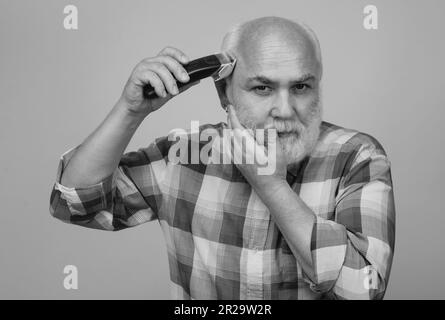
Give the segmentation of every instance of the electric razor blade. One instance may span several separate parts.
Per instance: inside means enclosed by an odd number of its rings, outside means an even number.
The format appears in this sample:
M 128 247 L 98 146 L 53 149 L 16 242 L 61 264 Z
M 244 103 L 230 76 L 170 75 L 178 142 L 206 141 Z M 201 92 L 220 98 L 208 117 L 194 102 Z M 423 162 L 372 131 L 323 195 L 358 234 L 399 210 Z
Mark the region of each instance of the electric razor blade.
M 185 83 L 177 81 L 176 82 L 178 89 L 186 85 L 211 76 L 216 82 L 229 76 L 232 72 L 236 63 L 236 59 L 225 53 L 220 53 L 207 56 L 191 61 L 187 64 L 183 65 L 190 78 L 189 82 Z M 146 84 L 143 89 L 144 98 L 149 99 L 157 98 L 158 97 L 154 89 L 150 84 Z

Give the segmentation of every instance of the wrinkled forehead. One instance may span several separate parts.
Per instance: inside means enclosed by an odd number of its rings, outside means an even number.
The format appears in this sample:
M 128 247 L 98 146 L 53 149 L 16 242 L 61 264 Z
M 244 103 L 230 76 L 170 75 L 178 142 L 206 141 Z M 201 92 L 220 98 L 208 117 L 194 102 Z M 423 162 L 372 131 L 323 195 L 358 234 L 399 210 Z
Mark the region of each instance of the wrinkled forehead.
M 283 76 L 287 75 L 290 77 L 308 73 L 318 75 L 320 66 L 316 56 L 316 50 L 312 42 L 304 36 L 297 34 L 278 34 L 280 33 L 262 34 L 255 33 L 248 36 L 244 36 L 237 49 L 237 67 L 242 74 L 239 75 L 247 77 L 260 74 L 266 76 Z

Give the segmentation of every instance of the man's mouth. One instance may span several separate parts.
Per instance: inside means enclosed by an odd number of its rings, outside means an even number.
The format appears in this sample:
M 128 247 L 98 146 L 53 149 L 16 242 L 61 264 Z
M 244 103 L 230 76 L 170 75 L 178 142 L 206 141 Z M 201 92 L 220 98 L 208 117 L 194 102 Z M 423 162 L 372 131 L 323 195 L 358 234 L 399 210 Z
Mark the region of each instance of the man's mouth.
M 280 131 L 282 132 L 277 132 L 278 137 L 281 138 L 285 138 L 293 136 L 297 136 L 299 134 L 295 131 Z

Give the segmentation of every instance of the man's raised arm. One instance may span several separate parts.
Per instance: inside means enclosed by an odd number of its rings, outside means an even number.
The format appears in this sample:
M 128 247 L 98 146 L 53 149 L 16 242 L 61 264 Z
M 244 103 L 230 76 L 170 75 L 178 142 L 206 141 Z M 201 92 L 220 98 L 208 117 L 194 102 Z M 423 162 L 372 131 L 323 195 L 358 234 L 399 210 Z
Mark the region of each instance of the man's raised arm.
M 97 129 L 87 137 L 83 143 L 63 155 L 59 165 L 56 182 L 51 194 L 50 211 L 53 216 L 62 221 L 87 227 L 106 230 L 119 230 L 140 224 L 155 218 L 157 213 L 157 205 L 162 194 L 158 186 L 157 176 L 162 175 L 162 156 L 159 156 L 160 150 L 165 150 L 165 146 L 160 147 L 153 143 L 147 148 L 123 155 L 123 153 L 137 128 L 150 113 L 158 109 L 174 96 L 198 83 L 188 83 L 178 91 L 175 79 L 185 83 L 190 80 L 182 64 L 188 62 L 188 58 L 179 50 L 167 47 L 160 52 L 156 57 L 145 59 L 136 66 L 126 84 L 120 99 Z M 155 90 L 158 97 L 144 100 L 143 87 L 149 83 Z M 158 143 L 164 144 L 165 140 L 160 139 Z
M 181 63 L 188 63 L 188 58 L 178 49 L 167 47 L 160 52 L 156 57 L 144 59 L 136 66 L 126 84 L 121 97 L 109 114 L 96 130 L 78 147 L 67 165 L 61 178 L 61 184 L 67 187 L 85 187 L 99 182 L 112 174 L 116 168 L 124 151 L 136 130 L 148 114 L 158 109 L 179 92 L 174 78 L 182 82 L 187 82 L 190 78 Z M 143 86 L 148 83 L 154 88 L 159 98 L 148 100 L 143 97 Z M 196 83 L 181 88 L 181 92 L 189 88 Z

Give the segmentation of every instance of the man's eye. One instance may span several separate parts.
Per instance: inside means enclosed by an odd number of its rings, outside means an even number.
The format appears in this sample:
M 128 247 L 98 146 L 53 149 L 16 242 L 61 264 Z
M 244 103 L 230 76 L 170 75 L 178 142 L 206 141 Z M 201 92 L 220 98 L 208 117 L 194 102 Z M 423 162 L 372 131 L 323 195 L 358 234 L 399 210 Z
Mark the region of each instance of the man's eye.
M 270 87 L 262 85 L 263 86 L 257 86 L 253 88 L 256 93 L 261 95 L 265 95 L 269 94 L 272 90 Z
M 306 84 L 302 83 L 300 84 L 296 84 L 294 87 L 294 88 L 297 93 L 301 93 L 305 91 L 310 88 L 310 86 Z

